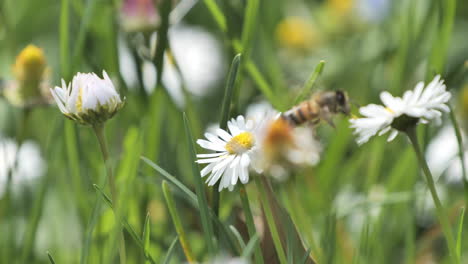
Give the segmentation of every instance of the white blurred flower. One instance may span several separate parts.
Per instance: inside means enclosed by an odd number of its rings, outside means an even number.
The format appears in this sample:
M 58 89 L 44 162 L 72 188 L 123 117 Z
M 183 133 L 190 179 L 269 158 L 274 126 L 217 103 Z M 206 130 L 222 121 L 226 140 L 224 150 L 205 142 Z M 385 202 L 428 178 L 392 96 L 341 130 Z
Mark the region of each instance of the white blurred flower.
M 414 188 L 415 196 L 415 214 L 417 218 L 418 223 L 425 226 L 429 226 L 433 224 L 437 221 L 436 209 L 433 198 L 426 184 L 422 182 L 416 183 Z M 448 194 L 447 189 L 445 185 L 437 182 L 435 182 L 435 188 L 441 202 L 443 204 L 446 199 Z
M 378 219 L 385 205 L 405 202 L 411 199 L 411 193 L 399 192 L 389 193 L 382 185 L 373 185 L 367 194 L 354 191 L 352 186 L 345 186 L 337 195 L 333 203 L 334 209 L 336 212 L 338 218 L 346 218 L 348 227 L 353 234 L 358 235 L 361 233 L 361 229 L 367 224 Z M 370 225 L 371 228 L 374 225 Z
M 124 0 L 122 6 L 120 18 L 120 22 L 124 30 L 129 32 L 148 31 L 154 30 L 159 26 L 160 22 L 160 17 L 154 5 L 153 0 Z
M 461 183 L 463 179 L 462 168 L 459 156 L 458 157 L 459 148 L 454 128 L 450 124 L 441 129 L 435 137 L 428 144 L 425 155 L 429 167 L 434 177 L 435 181 L 444 174 L 445 182 L 454 184 Z M 468 151 L 465 151 L 465 167 L 468 168 Z M 461 135 L 465 138 L 463 134 Z
M 208 186 L 213 186 L 216 182 L 220 181 L 219 187 L 219 191 L 227 187 L 231 192 L 239 179 L 245 185 L 249 180 L 249 168 L 253 151 L 256 146 L 256 139 L 254 123 L 250 120 L 246 122 L 243 116 L 238 116 L 237 119 L 231 119 L 228 123 L 229 133 L 222 129 L 218 128 L 215 134 L 209 133 L 205 133 L 206 140 L 200 139 L 196 142 L 202 147 L 209 150 L 216 151 L 215 153 L 205 154 L 197 154 L 198 159 L 196 163 L 204 164 L 208 164 L 201 172 L 201 176 L 203 177 L 211 173 L 207 180 Z
M 45 163 L 41 155 L 39 146 L 32 141 L 25 141 L 19 148 L 15 141 L 11 139 L 0 138 L 0 197 L 3 193 L 7 182 L 8 174 L 12 172 L 12 182 L 13 188 L 17 188 L 20 184 L 27 184 L 31 182 L 35 179 L 43 175 L 45 171 Z M 16 166 L 15 167 L 15 159 L 16 160 Z
M 197 96 L 203 96 L 211 92 L 217 83 L 222 80 L 225 69 L 225 61 L 220 43 L 213 35 L 206 30 L 200 27 L 183 25 L 179 25 L 171 28 L 169 32 L 169 39 L 171 50 L 175 60 L 179 66 L 181 71 L 183 80 L 186 85 L 189 92 Z
M 385 106 L 372 104 L 360 108 L 360 114 L 364 116 L 363 118 L 355 118 L 350 120 L 352 129 L 353 127 L 357 136 L 357 143 L 361 145 L 366 142 L 373 136 L 378 134 L 379 136 L 391 131 L 388 141 L 393 140 L 397 135 L 399 130 L 406 129 L 405 125 L 411 125 L 417 122 L 426 123 L 430 120 L 440 118 L 443 112 L 448 112 L 449 108 L 446 104 L 452 95 L 446 89 L 446 87 L 438 74 L 425 88 L 423 82 L 419 82 L 414 89 L 404 93 L 403 98 L 397 97 L 393 97 L 389 92 L 381 92 L 380 97 Z
M 318 163 L 320 159 L 321 146 L 314 136 L 313 128 L 309 126 L 295 127 L 291 126 L 280 118 L 280 113 L 274 109 L 268 102 L 261 102 L 249 106 L 247 110 L 247 119 L 256 122 L 258 126 L 257 134 L 258 142 L 258 147 L 254 154 L 253 166 L 257 172 L 261 173 L 265 172 L 279 180 L 283 180 L 287 177 L 290 166 L 312 166 Z
M 356 7 L 359 17 L 365 21 L 370 22 L 378 22 L 383 20 L 387 16 L 390 11 L 391 1 L 387 0 L 358 0 L 356 4 L 358 5 Z
M 99 78 L 95 73 L 79 73 L 73 77 L 71 83 L 67 86 L 64 80 L 62 80 L 62 87 L 56 87 L 50 90 L 61 112 L 69 118 L 82 124 L 89 125 L 96 125 L 102 123 L 113 116 L 123 105 L 119 95 L 109 77 L 105 71 L 103 71 L 104 79 Z
M 183 88 L 183 84 L 188 92 L 196 96 L 204 96 L 210 93 L 223 78 L 225 70 L 225 60 L 220 43 L 212 34 L 200 27 L 181 25 L 177 25 L 170 28 L 168 34 L 169 42 L 171 50 L 164 55 L 164 60 L 162 82 L 173 100 L 179 107 L 183 107 L 185 103 Z M 119 41 L 120 69 L 127 85 L 131 88 L 135 86 L 137 82 L 136 65 L 131 56 L 130 51 L 123 41 Z M 142 67 L 142 76 L 145 90 L 149 93 L 152 93 L 156 85 L 157 75 L 156 69 L 150 61 L 146 60 L 138 67 Z M 148 57 L 154 57 L 154 52 L 156 49 L 157 33 L 154 33 L 151 38 L 150 45 L 146 52 Z

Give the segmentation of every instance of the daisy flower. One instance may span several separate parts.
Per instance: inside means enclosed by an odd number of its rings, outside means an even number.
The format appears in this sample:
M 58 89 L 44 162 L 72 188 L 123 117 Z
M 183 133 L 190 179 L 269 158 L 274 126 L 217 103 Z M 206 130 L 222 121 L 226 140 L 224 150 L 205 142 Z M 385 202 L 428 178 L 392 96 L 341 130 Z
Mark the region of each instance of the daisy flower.
M 123 103 L 111 80 L 105 71 L 103 71 L 104 79 L 99 78 L 95 73 L 79 73 L 75 75 L 68 87 L 63 79 L 62 82 L 62 87 L 56 87 L 50 90 L 61 112 L 69 118 L 82 124 L 89 125 L 98 125 L 111 118 L 123 105 Z
M 426 123 L 430 120 L 440 118 L 443 112 L 448 112 L 449 108 L 446 104 L 449 100 L 451 96 L 450 92 L 446 91 L 446 87 L 438 74 L 429 84 L 425 87 L 423 82 L 419 82 L 413 90 L 406 91 L 402 98 L 398 97 L 393 97 L 389 92 L 381 92 L 380 98 L 384 105 L 371 104 L 360 108 L 359 112 L 364 117 L 360 118 L 350 119 L 351 127 L 355 129 L 355 132 L 358 136 L 357 143 L 360 145 L 366 142 L 373 136 L 377 134 L 382 135 L 391 132 L 388 141 L 392 140 L 397 136 L 398 131 L 402 131 L 419 122 Z
M 250 120 L 246 121 L 243 116 L 239 115 L 236 119 L 231 119 L 228 123 L 229 132 L 222 129 L 218 128 L 215 133 L 204 133 L 207 140 L 203 139 L 196 140 L 201 147 L 209 150 L 216 151 L 215 153 L 205 154 L 197 154 L 198 159 L 196 163 L 203 164 L 208 164 L 201 172 L 202 177 L 210 174 L 206 181 L 210 187 L 219 181 L 219 191 L 227 188 L 231 191 L 240 179 L 241 183 L 246 184 L 249 179 L 249 167 L 254 148 L 256 147 L 256 140 L 254 122 Z
M 321 147 L 319 142 L 315 139 L 312 126 L 305 126 L 293 127 L 287 122 L 280 118 L 280 113 L 274 109 L 269 103 L 263 102 L 251 105 L 247 110 L 247 119 L 255 121 L 257 125 L 257 147 L 254 152 L 254 157 L 252 162 L 252 166 L 257 173 L 267 173 L 278 180 L 283 180 L 287 178 L 289 169 L 293 167 L 311 166 L 317 164 L 320 159 L 320 155 Z

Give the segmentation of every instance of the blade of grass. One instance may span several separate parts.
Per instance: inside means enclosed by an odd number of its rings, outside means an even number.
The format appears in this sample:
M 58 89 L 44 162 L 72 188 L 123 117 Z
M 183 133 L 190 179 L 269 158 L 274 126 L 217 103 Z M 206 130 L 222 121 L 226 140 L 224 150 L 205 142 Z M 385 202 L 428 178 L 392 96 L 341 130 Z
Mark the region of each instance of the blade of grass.
M 189 189 L 183 184 L 175 177 L 170 174 L 159 166 L 151 161 L 145 157 L 142 156 L 141 159 L 147 164 L 155 170 L 166 179 L 180 189 L 183 193 L 187 195 L 188 199 L 195 203 L 196 204 L 198 204 L 197 196 Z
M 48 258 L 51 264 L 55 264 L 55 261 L 52 256 L 49 252 L 47 252 Z
M 74 72 L 74 68 L 78 67 L 81 64 L 82 54 L 86 38 L 86 36 L 90 22 L 95 12 L 98 2 L 98 0 L 88 0 L 85 7 L 84 14 L 81 19 L 81 22 L 76 41 L 73 41 L 76 43 L 73 49 L 72 58 L 71 64 L 72 66 L 71 72 Z
M 233 235 L 234 235 L 238 242 L 242 250 L 244 249 L 246 245 L 243 239 L 242 238 L 242 237 L 238 230 L 232 225 L 229 226 L 229 227 Z
M 196 185 L 196 192 L 198 200 L 199 205 L 202 224 L 203 231 L 210 255 L 213 256 L 215 255 L 215 247 L 213 243 L 213 228 L 211 222 L 209 219 L 208 207 L 209 208 L 205 192 L 204 184 L 201 177 L 199 168 L 196 162 L 196 156 L 195 147 L 193 141 L 193 137 L 189 126 L 189 122 L 184 112 L 183 117 L 185 129 L 189 151 L 190 159 L 192 162 L 192 172 Z
M 170 174 L 166 171 L 157 165 L 143 157 L 142 158 L 145 162 L 157 171 L 166 179 L 176 187 L 181 190 L 184 198 L 188 202 L 198 210 L 199 210 L 200 206 L 196 194 L 190 190 L 174 176 Z M 221 238 L 226 240 L 228 246 L 232 251 L 234 255 L 238 255 L 241 253 L 238 249 L 235 244 L 235 239 L 229 231 L 227 227 L 221 222 L 212 209 L 208 207 L 208 211 L 211 218 L 216 224 L 219 229 L 220 227 L 221 234 Z
M 294 101 L 294 105 L 299 104 L 297 103 L 301 102 L 306 99 L 308 95 L 310 95 L 316 81 L 320 75 L 323 71 L 325 65 L 325 61 L 321 60 L 317 65 L 307 81 L 305 82 L 301 91 Z
M 227 123 L 230 115 L 231 103 L 232 95 L 234 90 L 236 78 L 238 73 L 239 67 L 241 60 L 241 54 L 237 54 L 232 61 L 231 65 L 226 84 L 225 92 L 224 94 L 221 115 L 220 123 L 220 128 L 222 129 L 226 129 L 227 127 Z
M 462 176 L 463 186 L 465 194 L 465 201 L 468 201 L 468 179 L 466 174 L 465 157 L 465 152 L 462 135 L 460 127 L 456 118 L 455 114 L 451 105 L 449 105 L 450 111 L 449 110 L 450 118 L 451 122 L 454 128 L 458 146 L 458 154 L 461 164 L 462 172 Z
M 70 73 L 69 66 L 70 68 L 69 51 L 69 0 L 62 0 L 61 3 L 60 21 L 59 25 L 60 37 L 60 62 L 61 72 L 62 78 L 68 81 L 70 77 Z
M 215 0 L 204 0 L 204 2 L 208 9 L 212 15 L 216 23 L 220 29 L 223 33 L 227 33 L 228 29 L 227 28 L 227 24 L 226 19 L 224 15 L 221 10 L 216 3 Z
M 255 176 L 255 182 L 258 190 L 260 194 L 260 197 L 263 208 L 267 222 L 268 226 L 270 230 L 273 241 L 277 255 L 281 264 L 285 264 L 288 263 L 286 257 L 284 249 L 280 239 L 280 237 L 270 205 L 268 201 L 267 195 L 264 189 L 264 184 Z
M 260 0 L 248 0 L 247 5 L 245 9 L 245 15 L 243 25 L 241 41 L 242 39 L 242 53 L 246 58 L 250 58 L 250 51 L 252 48 L 252 43 L 256 26 L 257 16 L 259 5 Z
M 312 250 L 312 249 L 313 248 L 309 247 L 299 263 L 306 264 L 309 258 L 310 254 Z
M 436 73 L 443 73 L 449 44 L 452 32 L 456 11 L 456 0 L 445 0 L 443 1 L 439 1 L 438 0 L 442 19 L 440 26 L 434 40 L 428 66 L 427 71 L 426 77 L 430 79 Z
M 225 130 L 227 127 L 227 123 L 230 115 L 232 102 L 232 97 L 235 87 L 236 78 L 238 73 L 239 67 L 241 60 L 241 54 L 237 54 L 234 58 L 231 65 L 227 80 L 226 85 L 223 101 L 220 121 L 219 125 L 221 129 Z M 212 190 L 213 204 L 213 210 L 217 216 L 219 214 L 219 210 L 220 192 L 218 192 L 219 182 L 215 184 Z
M 146 260 L 148 260 L 150 263 L 155 264 L 155 262 L 152 257 L 151 255 L 145 248 L 143 240 L 141 239 L 133 228 L 128 222 L 127 220 L 121 217 L 119 219 L 123 226 L 128 232 L 138 246 L 143 252 Z M 94 184 L 93 185 L 93 186 L 104 202 L 113 210 L 115 209 L 111 200 L 102 190 L 98 185 Z
M 463 206 L 461 209 L 459 224 L 457 235 L 456 248 L 457 259 L 460 263 L 461 259 L 461 254 L 462 234 L 464 219 L 465 209 Z
M 150 226 L 150 215 L 148 212 L 145 221 L 143 232 L 142 239 L 144 243 L 144 250 L 145 252 L 149 252 L 150 248 L 150 243 L 151 245 L 150 238 L 151 231 Z M 150 264 L 150 262 L 146 260 L 145 263 L 146 264 Z
M 254 251 L 254 249 L 259 247 L 259 243 L 260 239 L 257 233 L 256 235 L 253 235 L 247 244 L 244 248 L 244 249 L 241 256 L 246 259 L 249 259 L 252 254 Z
M 239 195 L 241 198 L 242 206 L 244 211 L 249 237 L 252 238 L 257 233 L 249 201 L 247 193 L 243 184 L 239 188 Z M 255 263 L 258 264 L 264 263 L 262 252 L 259 245 L 258 244 L 255 248 Z
M 165 264 L 169 264 L 170 261 L 172 257 L 175 246 L 177 243 L 179 239 L 178 236 L 176 236 L 170 245 L 170 246 L 167 251 L 165 256 L 164 257 L 162 262 L 161 263 Z
M 174 201 L 169 187 L 167 182 L 163 180 L 162 185 L 163 192 L 170 214 L 181 244 L 183 250 L 188 262 L 191 263 L 196 263 L 196 261 L 191 250 L 181 221 Z
M 171 0 L 163 0 L 161 1 L 154 1 L 154 5 L 157 6 L 159 10 L 155 11 L 161 15 L 161 25 L 158 31 L 155 57 L 153 62 L 156 68 L 157 72 L 157 82 L 155 86 L 160 87 L 162 83 L 162 76 L 164 63 L 164 54 L 168 46 L 168 37 L 167 35 L 169 27 L 169 16 L 171 8 Z

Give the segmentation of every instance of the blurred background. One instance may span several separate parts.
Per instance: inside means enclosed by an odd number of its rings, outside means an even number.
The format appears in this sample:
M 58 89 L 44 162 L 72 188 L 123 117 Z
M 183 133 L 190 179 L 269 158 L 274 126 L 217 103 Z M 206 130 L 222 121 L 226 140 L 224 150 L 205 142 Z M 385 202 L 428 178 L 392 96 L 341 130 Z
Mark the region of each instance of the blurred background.
M 233 56 L 242 52 L 242 60 L 237 78 L 231 117 L 245 113 L 247 108 L 266 101 L 280 111 L 288 110 L 319 62 L 324 61 L 324 68 L 313 90 L 346 90 L 353 104 L 353 114 L 358 115 L 356 106 L 379 102 L 379 93 L 384 89 L 398 96 L 421 80 L 428 80 L 440 73 L 452 94 L 451 106 L 465 134 L 468 123 L 468 2 L 452 0 L 276 0 L 260 1 L 253 20 L 249 20 L 247 9 L 250 0 L 203 1 L 199 0 L 0 0 L 0 73 L 2 97 L 0 101 L 0 263 L 49 263 L 48 251 L 58 263 L 83 263 L 84 253 L 88 263 L 117 263 L 115 244 L 111 239 L 115 225 L 112 210 L 103 205 L 89 243 L 87 239 L 90 218 L 97 195 L 92 183 L 100 185 L 106 174 L 96 139 L 91 129 L 66 120 L 51 100 L 48 88 L 59 86 L 61 78 L 68 82 L 76 72 L 108 72 L 126 103 L 123 109 L 106 124 L 106 133 L 122 202 L 122 213 L 137 233 L 141 235 L 147 213 L 151 224 L 149 251 L 158 264 L 162 262 L 176 234 L 161 189 L 162 176 L 139 158 L 144 156 L 156 163 L 193 191 L 192 161 L 188 151 L 181 112 L 187 113 L 194 138 L 201 138 L 206 128 L 219 123 L 227 76 Z M 277 200 L 288 211 L 304 246 L 319 263 L 449 263 L 444 239 L 434 211 L 434 205 L 418 169 L 415 155 L 404 136 L 387 145 L 385 138 L 376 138 L 360 148 L 356 145 L 347 118 L 337 117 L 336 128 L 326 125 L 318 126 L 317 135 L 322 151 L 313 165 L 292 169 L 281 179 L 271 179 Z M 436 180 L 438 191 L 455 231 L 466 223 L 460 222 L 461 209 L 466 203 L 459 151 L 454 128 L 447 114 L 440 124 L 420 128 L 426 157 Z M 173 188 L 176 204 L 196 259 L 209 262 L 198 211 L 177 188 Z M 219 218 L 224 225 L 234 225 L 245 238 L 246 232 L 238 192 L 222 191 Z M 127 263 L 143 263 L 145 259 L 141 250 L 126 231 Z M 264 226 L 255 184 L 246 185 L 258 229 Z M 30 92 L 20 70 L 29 67 L 41 70 L 36 82 L 41 91 Z M 176 244 L 170 263 L 186 262 L 181 246 Z M 462 263 L 468 261 L 468 236 L 462 235 L 461 251 Z M 238 256 L 220 241 L 220 256 Z M 267 244 L 268 237 L 260 235 L 262 250 L 267 253 L 275 249 Z M 212 188 L 207 188 L 208 200 L 212 201 Z

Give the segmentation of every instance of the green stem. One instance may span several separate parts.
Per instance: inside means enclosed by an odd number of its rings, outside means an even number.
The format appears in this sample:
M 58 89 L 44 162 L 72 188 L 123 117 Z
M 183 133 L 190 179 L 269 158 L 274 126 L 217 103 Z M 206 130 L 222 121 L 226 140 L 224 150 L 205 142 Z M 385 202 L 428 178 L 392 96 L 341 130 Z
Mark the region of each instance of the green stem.
M 409 138 L 418 159 L 420 166 L 423 170 L 427 185 L 429 189 L 434 202 L 436 208 L 436 212 L 442 227 L 445 236 L 447 241 L 450 257 L 453 263 L 459 263 L 456 259 L 456 250 L 454 237 L 452 231 L 450 227 L 449 220 L 445 211 L 441 203 L 435 187 L 434 181 L 431 173 L 419 145 L 415 126 L 414 126 L 406 131 L 406 133 Z
M 273 241 L 277 255 L 281 264 L 288 264 L 286 257 L 280 237 L 272 211 L 268 199 L 267 194 L 264 188 L 266 188 L 265 184 L 267 180 L 262 178 L 263 182 L 260 181 L 259 177 L 255 177 L 255 182 L 260 194 L 261 203 L 262 203 L 264 211 L 268 226 L 270 230 Z M 259 176 L 262 177 L 264 176 Z
M 465 159 L 465 155 L 464 150 L 463 141 L 460 128 L 456 119 L 455 115 L 451 106 L 449 104 L 450 112 L 450 119 L 453 125 L 455 132 L 455 133 L 457 140 L 459 151 L 458 153 L 461 164 L 462 170 L 463 184 L 465 195 L 465 203 L 468 203 L 468 181 L 466 173 Z
M 249 201 L 246 190 L 244 185 L 240 185 L 239 191 L 239 195 L 241 198 L 243 208 L 245 215 L 247 227 L 248 228 L 249 238 L 251 238 L 257 233 L 255 228 L 253 216 L 251 210 Z M 255 253 L 254 255 L 255 259 L 255 263 L 258 264 L 264 263 L 264 261 L 261 250 L 259 246 L 259 244 L 258 243 L 255 247 Z
M 120 219 L 118 211 L 118 195 L 116 187 L 115 180 L 109 158 L 109 154 L 104 132 L 104 125 L 101 124 L 93 126 L 93 128 L 98 140 L 107 172 L 107 175 L 109 182 L 111 194 L 111 198 L 114 205 L 115 224 L 119 226 L 120 232 L 119 230 L 120 236 L 120 245 L 119 249 L 120 261 L 121 264 L 125 264 L 126 260 L 125 244 L 125 240 L 123 234 L 123 230 L 119 219 Z

